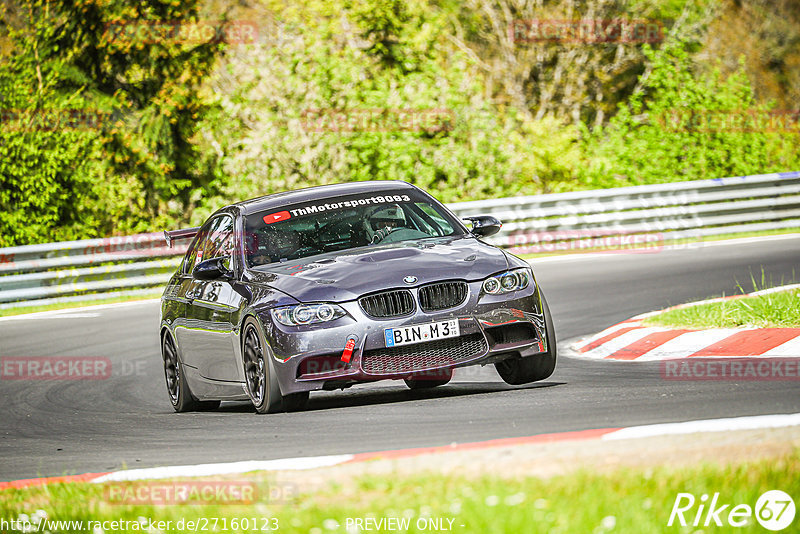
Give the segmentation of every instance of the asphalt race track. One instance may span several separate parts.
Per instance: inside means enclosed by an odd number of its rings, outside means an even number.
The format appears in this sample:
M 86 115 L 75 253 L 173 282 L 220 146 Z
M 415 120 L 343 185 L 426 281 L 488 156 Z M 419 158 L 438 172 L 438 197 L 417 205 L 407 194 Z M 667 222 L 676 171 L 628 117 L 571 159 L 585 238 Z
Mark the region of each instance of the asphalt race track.
M 387 382 L 340 391 L 312 393 L 307 412 L 258 416 L 246 403 L 224 403 L 217 412 L 174 414 L 167 397 L 158 347 L 158 302 L 144 302 L 89 311 L 67 311 L 45 317 L 0 320 L 0 357 L 49 356 L 97 356 L 111 359 L 113 372 L 109 379 L 73 381 L 0 380 L 0 480 L 145 467 L 348 453 L 436 445 L 556 432 L 735 416 L 800 412 L 800 386 L 797 382 L 667 381 L 660 378 L 659 363 L 597 362 L 561 357 L 554 375 L 545 382 L 519 387 L 505 385 L 492 367 L 463 369 L 449 385 L 429 391 L 409 391 L 402 382 Z M 560 342 L 594 332 L 639 313 L 687 301 L 735 293 L 739 283 L 749 292 L 751 276 L 770 285 L 799 282 L 800 238 L 769 238 L 654 253 L 596 255 L 589 257 L 548 259 L 533 263 L 537 280 L 548 296 Z

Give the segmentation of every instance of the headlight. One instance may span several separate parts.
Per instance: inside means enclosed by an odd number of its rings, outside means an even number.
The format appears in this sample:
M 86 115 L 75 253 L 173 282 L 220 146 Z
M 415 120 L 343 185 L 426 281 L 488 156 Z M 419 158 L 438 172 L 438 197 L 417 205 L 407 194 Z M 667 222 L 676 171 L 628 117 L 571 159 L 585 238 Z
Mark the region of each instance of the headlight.
M 488 278 L 482 284 L 483 291 L 488 294 L 503 294 L 527 288 L 530 284 L 532 279 L 532 271 L 528 268 L 523 268 L 505 272 Z
M 274 319 L 280 323 L 287 326 L 296 326 L 327 322 L 332 321 L 347 314 L 340 306 L 333 304 L 323 303 L 321 304 L 303 304 L 272 309 L 271 312 Z

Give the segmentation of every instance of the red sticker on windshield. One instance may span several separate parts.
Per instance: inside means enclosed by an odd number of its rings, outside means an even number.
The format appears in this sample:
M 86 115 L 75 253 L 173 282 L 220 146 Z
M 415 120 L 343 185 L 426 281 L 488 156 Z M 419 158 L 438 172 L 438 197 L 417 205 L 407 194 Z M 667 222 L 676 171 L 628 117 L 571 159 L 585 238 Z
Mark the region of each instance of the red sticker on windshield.
M 281 221 L 286 220 L 291 218 L 291 215 L 288 210 L 279 212 L 263 216 L 263 219 L 266 224 L 270 224 Z

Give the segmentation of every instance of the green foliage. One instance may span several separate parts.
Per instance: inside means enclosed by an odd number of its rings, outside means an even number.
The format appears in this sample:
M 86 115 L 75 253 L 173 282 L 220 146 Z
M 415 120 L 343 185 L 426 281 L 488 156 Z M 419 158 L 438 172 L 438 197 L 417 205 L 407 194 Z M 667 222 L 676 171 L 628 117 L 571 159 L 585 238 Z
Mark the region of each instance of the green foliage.
M 526 180 L 532 181 L 537 192 L 547 193 L 571 190 L 578 186 L 577 175 L 582 163 L 583 155 L 581 143 L 581 129 L 551 117 L 547 117 L 541 120 L 522 120 L 520 125 L 511 134 L 509 139 L 514 145 L 514 166 Z
M 331 18 L 314 20 L 315 27 L 303 22 L 278 26 L 249 54 L 232 56 L 213 84 L 222 114 L 208 121 L 207 129 L 215 133 L 209 142 L 223 157 L 219 183 L 225 188 L 221 198 L 209 198 L 206 209 L 194 212 L 195 223 L 229 198 L 242 198 L 300 187 L 353 180 L 392 179 L 405 180 L 431 190 L 444 200 L 461 200 L 516 193 L 526 185 L 512 166 L 514 155 L 508 140 L 514 122 L 482 97 L 480 79 L 471 60 L 445 46 L 444 25 L 425 4 L 416 4 L 413 17 L 409 5 L 399 2 L 379 7 L 363 2 Z M 376 31 L 365 30 L 369 23 Z
M 643 82 L 643 88 L 622 105 L 607 127 L 598 129 L 587 136 L 586 153 L 588 164 L 583 175 L 583 185 L 589 189 L 765 173 L 797 168 L 800 162 L 797 151 L 791 148 L 784 132 L 770 132 L 768 126 L 769 110 L 755 101 L 749 81 L 743 69 L 724 79 L 716 69 L 704 77 L 694 73 L 691 58 L 682 43 L 677 42 L 658 50 L 644 49 L 653 70 Z M 788 137 L 797 143 L 797 134 Z
M 745 70 L 709 69 L 699 54 L 716 2 L 704 0 L 552 1 L 543 6 L 501 0 L 495 3 L 416 0 L 349 0 L 341 5 L 321 0 L 300 3 L 277 0 L 239 3 L 159 0 L 81 1 L 11 0 L 0 9 L 0 167 L 0 246 L 128 233 L 199 222 L 224 203 L 275 192 L 350 180 L 402 179 L 426 188 L 445 202 L 800 169 L 799 133 L 740 124 L 743 119 L 767 116 L 771 107 L 757 101 Z M 558 18 L 658 19 L 670 36 L 652 48 L 634 43 L 519 43 L 507 37 L 514 19 Z M 224 46 L 224 42 L 137 38 L 127 31 L 131 22 L 145 29 L 162 22 L 221 24 L 227 12 L 242 8 L 259 27 L 259 40 L 253 45 Z M 793 40 L 781 52 L 782 61 L 792 59 Z M 769 33 L 776 40 L 784 24 Z
M 111 3 L 94 1 L 53 3 L 45 0 L 23 0 L 6 4 L 0 15 L 0 27 L 6 27 L 12 52 L 0 61 L 0 107 L 4 112 L 0 132 L 0 237 L 0 246 L 139 231 L 181 216 L 191 204 L 192 191 L 206 187 L 210 180 L 209 164 L 192 143 L 206 106 L 198 92 L 202 79 L 212 68 L 220 43 L 187 43 L 180 40 L 142 37 L 124 31 L 135 23 L 149 31 L 157 21 L 185 22 L 197 16 L 197 2 L 128 1 Z
M 47 132 L 13 132 L 1 131 L 0 136 L 0 246 L 8 246 L 20 243 L 37 242 L 46 239 L 69 239 L 86 235 L 86 214 L 91 219 L 90 207 L 84 202 L 92 196 L 93 180 L 101 179 L 86 161 L 86 157 L 96 148 L 92 141 L 79 133 Z
M 85 100 L 79 95 L 56 94 L 54 88 L 58 85 L 60 72 L 66 69 L 65 61 L 57 58 L 57 31 L 53 26 L 41 24 L 34 27 L 32 32 L 36 37 L 26 39 L 22 31 L 10 29 L 10 36 L 18 42 L 19 50 L 7 61 L 0 63 L 0 88 L 2 115 L 0 122 L 0 246 L 41 241 L 43 236 L 67 239 L 83 234 L 81 221 L 88 206 L 84 202 L 91 194 L 94 180 L 99 179 L 94 168 L 87 163 L 87 158 L 97 147 L 92 135 L 66 125 L 72 120 L 71 111 L 85 104 Z M 41 15 L 41 4 L 30 4 L 32 12 Z

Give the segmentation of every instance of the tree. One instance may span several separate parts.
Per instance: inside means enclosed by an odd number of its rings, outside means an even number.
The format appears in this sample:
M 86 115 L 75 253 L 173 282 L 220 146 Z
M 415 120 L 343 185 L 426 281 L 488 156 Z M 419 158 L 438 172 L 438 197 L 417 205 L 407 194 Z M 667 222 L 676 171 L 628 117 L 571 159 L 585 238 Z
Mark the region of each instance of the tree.
M 262 40 L 247 55 L 231 51 L 213 81 L 213 93 L 219 96 L 220 117 L 209 120 L 207 130 L 214 134 L 206 143 L 221 154 L 221 197 L 209 199 L 205 209 L 195 212 L 195 223 L 230 197 L 243 198 L 301 187 L 354 180 L 401 179 L 432 190 L 447 202 L 513 193 L 532 185 L 512 171 L 513 146 L 508 137 L 516 119 L 512 111 L 497 108 L 484 96 L 481 76 L 469 55 L 456 51 L 446 37 L 447 19 L 427 2 L 417 0 L 389 2 L 363 0 L 335 9 L 313 4 L 300 9 L 294 4 L 275 4 L 275 26 L 261 28 Z
M 725 78 L 717 68 L 706 74 L 699 73 L 692 62 L 685 43 L 676 42 L 657 51 L 648 48 L 644 51 L 653 68 L 640 89 L 619 110 L 606 127 L 596 129 L 588 139 L 586 153 L 592 156 L 586 167 L 584 180 L 587 187 L 608 187 L 755 174 L 791 169 L 799 163 L 797 152 L 784 142 L 786 132 L 773 132 L 770 121 L 774 120 L 768 106 L 758 104 L 743 68 Z
M 1 18 L 12 45 L 10 55 L 0 63 L 0 82 L 6 97 L 2 105 L 7 115 L 24 120 L 3 121 L 4 159 L 1 177 L 3 187 L 1 229 L 5 245 L 52 240 L 71 235 L 100 235 L 144 229 L 158 221 L 181 217 L 196 199 L 193 194 L 211 182 L 214 160 L 199 153 L 194 144 L 199 122 L 209 110 L 199 88 L 224 44 L 220 39 L 187 38 L 186 29 L 206 25 L 218 30 L 222 21 L 200 21 L 197 1 L 175 2 L 125 0 L 121 2 L 22 0 L 7 4 Z M 25 207 L 47 207 L 48 216 L 31 232 L 20 227 L 27 215 Z M 42 128 L 36 125 L 45 116 L 71 117 Z
M 535 0 L 523 2 L 515 0 L 470 0 L 448 3 L 453 27 L 451 40 L 478 59 L 487 81 L 487 91 L 498 101 L 507 103 L 538 120 L 551 116 L 574 124 L 603 125 L 616 111 L 617 106 L 633 93 L 642 74 L 646 72 L 647 64 L 641 45 L 648 43 L 656 47 L 670 38 L 679 37 L 687 41 L 698 41 L 716 3 L 707 1 L 657 0 L 642 2 L 627 0 Z

